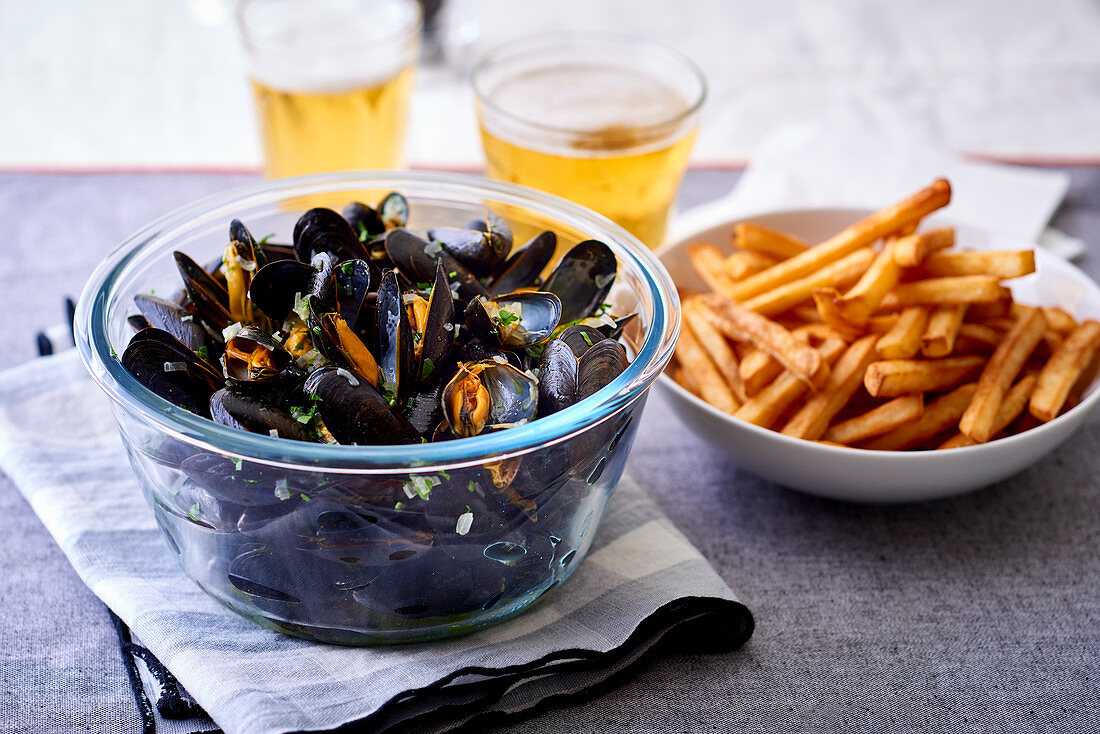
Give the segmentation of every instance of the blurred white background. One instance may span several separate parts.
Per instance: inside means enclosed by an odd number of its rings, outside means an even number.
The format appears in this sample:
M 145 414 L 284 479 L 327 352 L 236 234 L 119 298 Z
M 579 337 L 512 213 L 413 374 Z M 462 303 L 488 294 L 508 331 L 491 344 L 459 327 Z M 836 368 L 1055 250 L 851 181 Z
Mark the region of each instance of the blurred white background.
M 1026 161 L 1100 161 L 1100 3 L 1090 0 L 654 0 L 446 0 L 440 31 L 445 56 L 421 65 L 415 88 L 408 156 L 414 166 L 477 168 L 482 162 L 466 75 L 471 60 L 494 44 L 533 32 L 563 29 L 605 29 L 652 37 L 683 50 L 705 70 L 712 91 L 693 161 L 697 165 L 729 166 L 748 159 L 770 132 L 785 124 L 835 118 L 921 138 L 953 150 Z M 245 66 L 233 23 L 234 0 L 53 0 L 41 3 L 0 0 L 0 168 L 255 168 L 260 154 Z

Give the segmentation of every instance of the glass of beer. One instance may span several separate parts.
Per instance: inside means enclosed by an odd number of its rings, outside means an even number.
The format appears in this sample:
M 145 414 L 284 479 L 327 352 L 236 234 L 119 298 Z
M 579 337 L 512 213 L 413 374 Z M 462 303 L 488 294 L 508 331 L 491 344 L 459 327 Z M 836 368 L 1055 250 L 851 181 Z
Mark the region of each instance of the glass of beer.
M 588 33 L 546 34 L 516 41 L 490 53 L 475 66 L 472 81 L 489 177 L 530 186 L 579 202 L 617 222 L 653 249 L 663 243 L 668 216 L 684 173 L 695 137 L 707 86 L 700 70 L 683 55 L 658 43 L 622 36 Z
M 419 45 L 421 22 L 421 6 L 413 0 L 241 0 L 237 12 L 238 26 L 249 63 L 264 155 L 264 174 L 269 178 L 340 170 L 400 168 L 404 166 L 404 142 L 412 81 Z

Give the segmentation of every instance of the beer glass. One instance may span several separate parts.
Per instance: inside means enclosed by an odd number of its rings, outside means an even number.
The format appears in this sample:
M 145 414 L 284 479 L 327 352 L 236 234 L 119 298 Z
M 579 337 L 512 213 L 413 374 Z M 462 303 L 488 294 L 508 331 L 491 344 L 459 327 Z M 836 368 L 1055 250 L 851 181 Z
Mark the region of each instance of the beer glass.
M 420 35 L 421 9 L 415 0 L 241 0 L 237 12 L 238 26 L 249 63 L 264 156 L 264 175 L 271 178 L 340 170 L 401 168 L 404 164 L 404 143 L 410 94 Z
M 490 53 L 474 67 L 472 81 L 489 177 L 541 189 L 578 202 L 616 221 L 653 249 L 662 243 L 671 206 L 686 168 L 706 91 L 704 76 L 692 62 L 674 50 L 652 41 L 608 34 L 574 33 L 543 35 L 516 41 Z

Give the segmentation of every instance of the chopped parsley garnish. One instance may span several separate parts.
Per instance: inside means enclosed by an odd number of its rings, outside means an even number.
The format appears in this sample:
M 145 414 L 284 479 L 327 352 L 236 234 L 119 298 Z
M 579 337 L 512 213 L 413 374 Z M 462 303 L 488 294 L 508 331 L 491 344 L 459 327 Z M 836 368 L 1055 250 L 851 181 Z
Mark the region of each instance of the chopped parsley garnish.
M 307 408 L 306 407 L 292 406 L 291 409 L 291 416 L 301 424 L 305 425 L 311 422 L 315 415 L 318 407 L 315 403 Z
M 235 467 L 235 471 L 241 471 L 243 463 L 243 460 L 240 458 L 232 458 L 231 460 Z
M 189 518 L 195 521 L 198 521 L 198 516 L 201 510 L 200 505 L 197 501 L 190 508 L 187 514 Z
M 439 474 L 444 479 L 449 481 L 451 477 L 449 473 L 445 471 L 440 471 Z
M 354 264 L 351 260 L 343 263 L 339 266 L 342 273 L 346 275 L 351 275 L 354 271 Z
M 592 346 L 593 342 L 587 332 L 580 332 L 581 336 L 588 346 Z
M 469 480 L 467 486 L 468 491 L 472 493 L 476 492 L 478 487 L 477 483 L 473 480 Z
M 404 503 L 399 501 L 400 502 L 395 503 L 394 509 L 399 511 L 404 509 Z
M 504 309 L 499 310 L 499 324 L 506 326 L 519 320 L 519 315 Z
M 457 271 L 452 271 L 448 273 L 448 277 L 453 278 L 457 277 Z
M 300 496 L 303 501 L 307 502 L 312 501 L 310 497 L 304 493 L 300 493 Z
M 425 379 L 433 373 L 434 367 L 433 361 L 430 358 L 424 357 L 422 363 L 420 378 Z
M 416 289 L 422 291 L 431 290 L 434 284 L 427 282 L 416 282 Z
M 210 356 L 209 349 L 206 345 L 202 345 L 195 350 L 198 356 L 204 360 L 209 361 Z
M 276 235 L 273 232 L 264 236 L 257 241 L 257 244 L 264 245 L 262 244 L 267 244 L 270 239 Z
M 533 360 L 541 360 L 543 353 L 547 344 L 539 344 L 528 347 L 523 351 Z
M 359 221 L 356 224 L 358 232 L 358 238 L 361 243 L 364 243 L 371 239 L 371 236 L 369 232 L 363 222 Z

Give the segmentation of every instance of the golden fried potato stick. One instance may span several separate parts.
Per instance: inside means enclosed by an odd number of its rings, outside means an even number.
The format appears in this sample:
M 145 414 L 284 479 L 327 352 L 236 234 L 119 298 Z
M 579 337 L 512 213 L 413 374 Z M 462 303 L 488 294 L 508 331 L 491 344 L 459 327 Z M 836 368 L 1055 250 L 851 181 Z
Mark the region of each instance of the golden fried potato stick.
M 1006 396 L 999 409 L 994 424 L 994 435 L 998 434 L 1011 424 L 1023 411 L 1026 406 L 1036 383 L 1036 378 L 1032 376 L 1026 376 L 1013 386 Z M 961 433 L 957 434 L 940 445 L 937 449 L 958 448 L 977 444 L 978 443 Z
M 823 388 L 806 402 L 784 426 L 781 432 L 785 435 L 812 440 L 821 439 L 833 418 L 844 406 L 862 384 L 863 375 L 867 367 L 876 358 L 875 343 L 879 337 L 875 335 L 869 335 L 853 343 L 838 360 Z
M 946 251 L 931 253 L 922 263 L 923 270 L 934 276 L 992 275 L 1002 279 L 1009 279 L 1023 276 L 1035 272 L 1035 257 L 1032 249 L 1018 251 Z
M 1042 306 L 1041 308 L 1048 324 L 1048 328 L 1058 332 L 1064 336 L 1074 331 L 1078 325 L 1077 321 L 1067 312 L 1063 308 Z M 1010 315 L 1013 319 L 1018 318 L 1022 312 L 1023 306 L 1020 304 L 1011 304 L 1011 314 L 999 314 L 1005 316 Z
M 761 272 L 777 263 L 777 259 L 751 251 L 744 250 L 735 252 L 726 258 L 724 264 L 725 274 L 733 281 L 738 281 L 756 273 Z
M 736 355 L 723 335 L 717 331 L 700 312 L 701 306 L 692 299 L 683 303 L 683 314 L 685 322 L 694 334 L 700 345 L 708 354 L 739 403 L 743 403 L 747 398 L 739 370 L 739 365 Z
M 828 378 L 828 368 L 817 351 L 804 342 L 798 339 L 788 330 L 772 320 L 751 311 L 734 301 L 712 293 L 699 297 L 699 303 L 705 307 L 702 312 L 718 330 L 730 338 L 741 341 L 749 341 L 775 358 L 785 367 L 815 388 L 822 386 Z
M 960 421 L 959 428 L 962 433 L 979 443 L 984 443 L 992 437 L 996 416 L 1005 395 L 1046 330 L 1046 321 L 1040 308 L 1025 308 L 1013 327 L 1004 337 L 988 361 L 979 378 L 977 391 Z
M 711 243 L 693 243 L 687 247 L 689 260 L 695 271 L 711 290 L 723 294 L 727 294 L 732 290 L 733 283 L 725 272 L 725 256 L 717 246 Z
M 968 339 L 982 343 L 989 347 L 989 351 L 995 349 L 1000 342 L 1003 332 L 984 324 L 976 323 L 964 323 L 959 328 L 959 339 Z
M 685 371 L 679 364 L 676 364 L 671 373 L 672 379 L 683 387 L 683 388 L 697 397 L 701 397 L 698 386 L 690 373 Z
M 1050 421 L 1059 414 L 1073 386 L 1093 359 L 1100 348 L 1100 322 L 1089 320 L 1081 323 L 1062 343 L 1053 353 L 1039 374 L 1036 387 L 1030 399 L 1029 413 L 1041 421 Z
M 961 303 L 947 305 L 938 307 L 930 313 L 927 324 L 921 338 L 921 352 L 924 356 L 934 358 L 945 357 L 953 352 L 968 304 Z
M 853 444 L 894 430 L 909 422 L 918 420 L 923 413 L 924 406 L 923 395 L 918 392 L 896 398 L 862 414 L 832 426 L 824 435 L 824 440 L 844 445 Z
M 698 389 L 697 394 L 708 403 L 724 412 L 733 413 L 740 405 L 717 368 L 697 340 L 690 328 L 685 324 L 681 329 L 675 352 L 677 360 L 685 372 L 691 375 Z
M 955 239 L 955 231 L 951 226 L 897 238 L 893 253 L 896 262 L 901 266 L 908 267 L 920 265 L 928 256 L 936 251 L 953 246 Z
M 808 385 L 790 372 L 784 372 L 746 402 L 734 413 L 735 417 L 765 428 L 772 428 L 786 410 L 799 398 L 809 390 Z M 824 361 L 831 366 L 845 350 L 846 346 L 841 340 L 828 340 L 817 348 Z
M 921 338 L 925 330 L 928 318 L 928 312 L 926 308 L 919 306 L 911 306 L 902 311 L 893 327 L 882 336 L 878 342 L 877 349 L 880 356 L 885 359 L 907 359 L 914 356 L 920 348 Z
M 786 283 L 809 276 L 826 265 L 874 243 L 886 235 L 947 205 L 951 197 L 951 188 L 946 180 L 941 179 L 904 200 L 870 215 L 823 242 L 783 261 L 769 269 L 736 284 L 728 296 L 742 301 L 770 291 Z
M 752 346 L 750 352 L 741 360 L 739 372 L 747 395 L 752 396 L 756 394 L 784 371 L 783 365 L 769 354 L 764 351 Z
M 843 287 L 856 281 L 874 261 L 876 254 L 872 247 L 863 248 L 827 265 L 803 278 L 786 283 L 771 290 L 744 301 L 745 307 L 760 314 L 771 316 L 784 312 L 811 298 L 814 289 L 825 287 Z
M 786 259 L 799 254 L 809 248 L 808 243 L 794 236 L 753 223 L 749 222 L 735 225 L 733 233 L 733 242 L 734 246 L 741 249 L 748 250 L 780 260 Z
M 1010 291 L 1008 297 L 1000 301 L 988 303 L 971 303 L 968 307 L 964 321 L 978 323 L 990 318 L 1007 317 L 1011 315 L 1015 318 L 1019 314 L 1013 314 L 1014 303 Z
M 937 435 L 956 424 L 970 402 L 977 389 L 977 383 L 968 383 L 957 388 L 926 405 L 922 417 L 915 422 L 904 425 L 863 445 L 863 448 L 875 450 L 901 450 L 909 448 Z
M 844 320 L 856 325 L 864 324 L 882 301 L 886 294 L 898 283 L 901 273 L 901 267 L 895 260 L 893 255 L 894 241 L 886 243 L 856 284 L 835 303 L 836 309 Z
M 864 376 L 864 386 L 873 397 L 893 397 L 920 392 L 937 392 L 952 388 L 979 373 L 986 360 L 981 356 L 961 356 L 929 360 L 892 359 L 874 362 L 868 366 Z
M 889 311 L 915 305 L 943 305 L 957 303 L 989 303 L 1004 300 L 1010 296 L 1009 290 L 1000 284 L 995 276 L 972 275 L 924 279 L 900 284 L 887 294 L 881 302 L 881 309 Z

